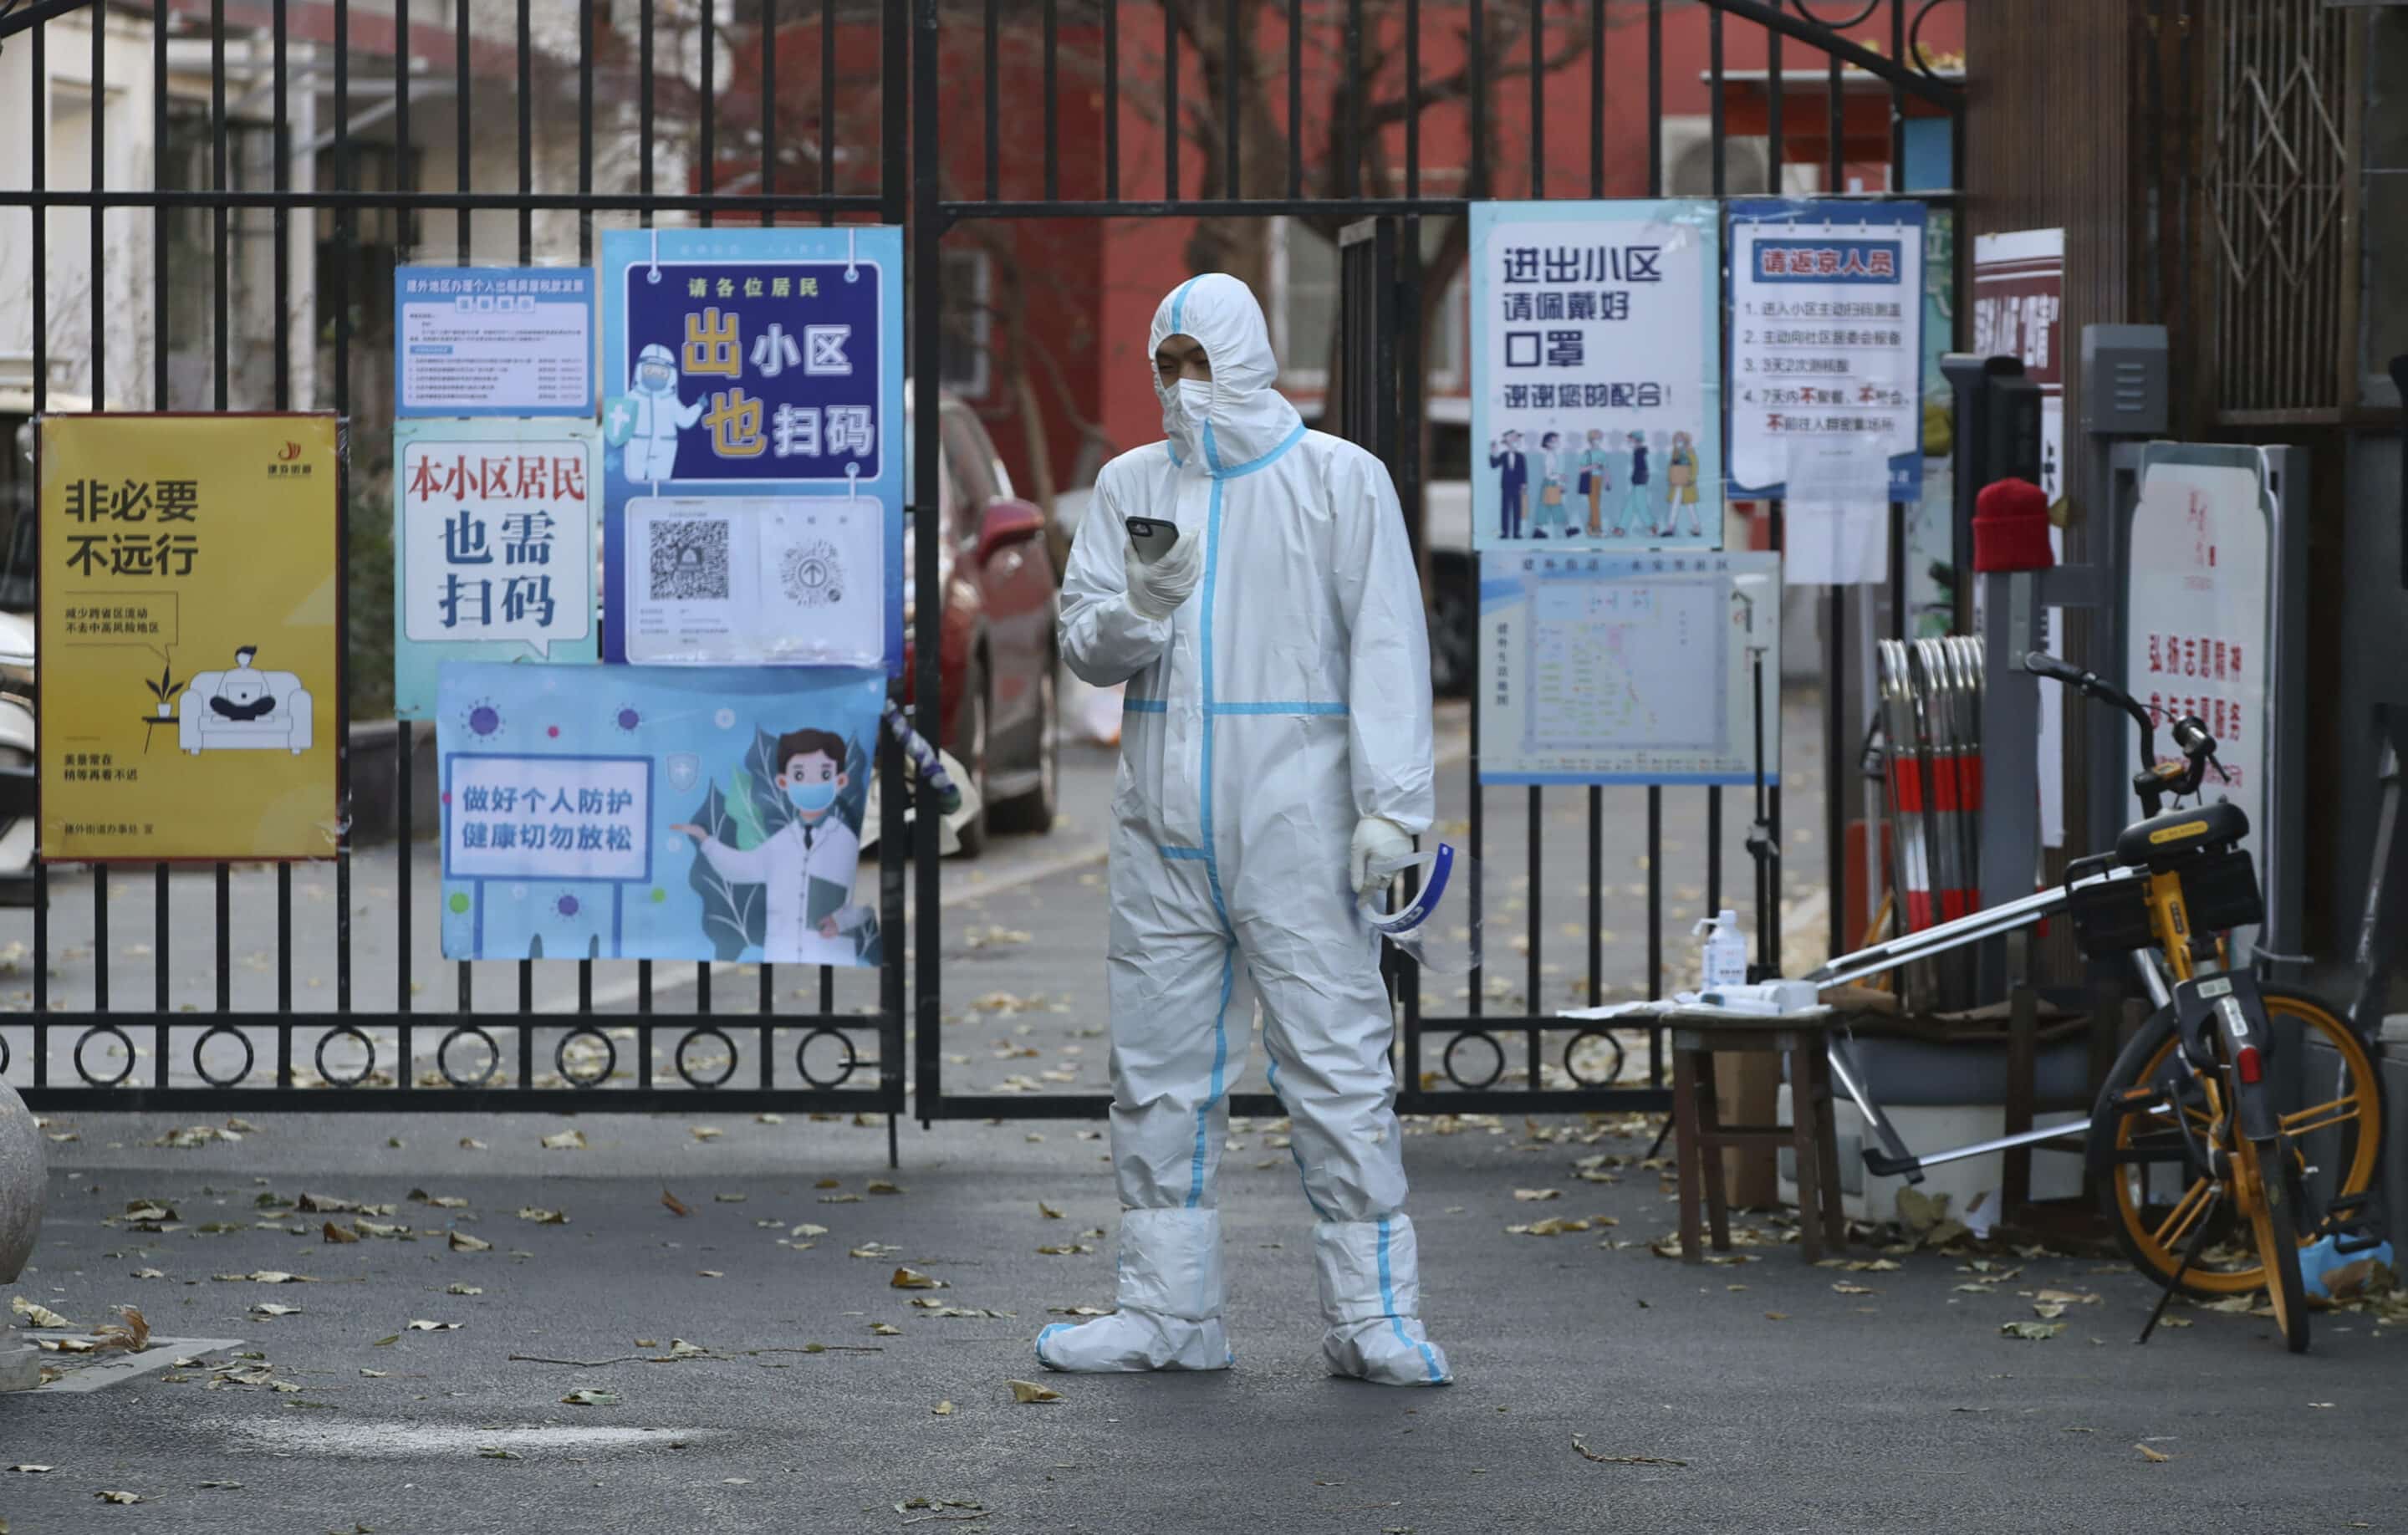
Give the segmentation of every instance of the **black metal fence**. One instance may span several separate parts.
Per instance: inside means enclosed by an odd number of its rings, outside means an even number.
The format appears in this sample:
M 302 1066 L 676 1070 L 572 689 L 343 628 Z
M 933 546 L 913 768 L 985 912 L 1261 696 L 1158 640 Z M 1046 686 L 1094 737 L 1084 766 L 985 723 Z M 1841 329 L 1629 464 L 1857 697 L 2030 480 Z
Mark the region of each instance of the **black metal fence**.
M 1873 79 L 1888 98 L 1896 169 L 1909 98 L 1960 118 L 1960 87 L 1907 60 L 1935 0 L 1391 0 L 1112 3 L 1109 0 L 700 0 L 696 7 L 517 0 L 506 35 L 466 1 L 22 0 L 0 10 L 0 51 L 30 68 L 28 183 L 0 188 L 0 251 L 22 238 L 30 274 L 32 410 L 81 406 L 52 395 L 53 353 L 80 350 L 78 395 L 105 409 L 113 365 L 149 367 L 150 409 L 331 408 L 353 424 L 342 493 L 381 525 L 381 491 L 361 448 L 383 422 L 392 265 L 494 252 L 505 222 L 521 264 L 592 259 L 596 225 L 813 220 L 908 225 L 914 414 L 938 419 L 947 233 L 989 223 L 1146 219 L 1304 221 L 1342 238 L 1342 333 L 1328 409 L 1340 428 L 1387 457 L 1417 531 L 1424 505 L 1426 265 L 1452 260 L 1471 199 L 1781 191 L 1785 103 L 1799 58 L 1821 70 L 1833 188 L 1844 185 L 1843 79 Z M 346 774 L 393 785 L 399 854 L 342 839 L 326 866 L 171 868 L 36 868 L 21 1058 L 0 1028 L 0 1070 L 38 1107 L 272 1109 L 308 1086 L 310 1109 L 694 1108 L 1029 1117 L 1098 1115 L 1102 1096 L 949 1092 L 941 1054 L 940 873 L 933 839 L 906 836 L 899 765 L 882 758 L 882 969 L 796 979 L 766 965 L 732 1011 L 707 965 L 596 968 L 595 961 L 441 962 L 412 922 L 413 739 L 406 730 Z M 1551 1006 L 1609 997 L 1609 958 L 1640 946 L 1607 928 L 1607 831 L 1644 818 L 1644 969 L 1624 994 L 1656 995 L 1665 970 L 1667 823 L 1703 822 L 1696 855 L 1707 911 L 1722 904 L 1726 810 L 1716 788 L 1684 805 L 1660 790 L 1521 791 L 1520 816 L 1498 821 L 1478 785 L 1475 737 L 1466 836 L 1475 857 L 1513 843 L 1524 870 L 1488 921 L 1490 954 L 1521 948 L 1518 985 L 1499 963 L 1445 1007 L 1405 974 L 1402 1103 L 1408 1112 L 1641 1108 L 1664 1100 L 1659 1040 L 1634 1076 L 1624 1040 L 1563 1022 Z M 1668 37 L 1695 22 L 1705 27 L 1705 185 L 1688 186 L 1667 146 Z M 53 173 L 52 28 L 89 32 L 82 185 Z M 1762 40 L 1767 133 L 1734 140 L 1725 119 L 1733 37 Z M 939 561 L 934 538 L 916 542 L 916 696 L 939 696 Z M 147 47 L 149 166 L 111 154 L 108 101 Z M 81 304 L 53 307 L 53 243 L 90 267 Z M 296 230 L 315 229 L 314 318 L 295 306 Z M 1829 729 L 1827 797 L 1835 849 L 1849 731 Z M 352 606 L 373 609 L 374 552 L 355 541 L 344 574 Z M 1560 977 L 1546 918 L 1570 909 L 1581 974 Z M 1610 123 L 1644 98 L 1643 177 Z M 934 501 L 936 432 L 915 440 L 917 495 Z M 260 156 L 235 153 L 261 98 L 269 120 Z M 207 977 L 179 983 L 174 955 L 208 949 Z M 976 126 L 982 155 L 967 172 L 947 143 Z M 355 630 L 351 667 L 376 665 L 372 634 Z M 148 314 L 149 338 L 127 339 L 126 300 Z M 204 176 L 178 155 L 198 135 L 208 150 Z M 207 78 L 205 108 L 170 80 Z M 374 987 L 353 984 L 372 950 Z

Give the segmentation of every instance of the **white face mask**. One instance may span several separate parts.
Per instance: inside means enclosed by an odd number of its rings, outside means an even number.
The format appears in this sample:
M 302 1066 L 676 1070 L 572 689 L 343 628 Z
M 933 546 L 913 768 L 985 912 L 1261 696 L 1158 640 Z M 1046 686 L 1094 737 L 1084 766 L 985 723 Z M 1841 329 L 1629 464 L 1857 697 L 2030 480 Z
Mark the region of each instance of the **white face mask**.
M 1182 379 L 1177 381 L 1171 404 L 1189 423 L 1200 424 L 1208 418 L 1213 387 L 1210 380 Z

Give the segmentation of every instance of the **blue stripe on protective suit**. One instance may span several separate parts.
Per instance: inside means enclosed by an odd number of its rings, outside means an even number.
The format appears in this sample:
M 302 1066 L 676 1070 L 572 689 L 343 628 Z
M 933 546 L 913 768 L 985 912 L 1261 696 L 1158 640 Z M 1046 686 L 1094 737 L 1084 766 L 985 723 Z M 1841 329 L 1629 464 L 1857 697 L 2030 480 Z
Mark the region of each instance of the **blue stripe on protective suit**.
M 1445 1372 L 1437 1362 L 1429 1344 L 1408 1334 L 1398 1314 L 1390 1267 L 1391 1222 L 1384 1218 L 1378 1222 L 1378 1270 L 1383 1308 L 1395 1337 L 1400 1341 L 1417 1349 L 1427 1370 L 1429 1380 L 1434 1383 L 1443 1380 Z

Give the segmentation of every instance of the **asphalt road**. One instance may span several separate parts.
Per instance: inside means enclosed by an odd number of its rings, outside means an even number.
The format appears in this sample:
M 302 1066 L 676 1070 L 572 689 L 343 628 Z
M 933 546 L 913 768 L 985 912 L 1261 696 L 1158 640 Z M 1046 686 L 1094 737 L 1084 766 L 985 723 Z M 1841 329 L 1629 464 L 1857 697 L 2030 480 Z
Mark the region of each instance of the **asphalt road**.
M 1223 1184 L 1237 1369 L 1201 1377 L 1052 1377 L 1035 1366 L 1028 1340 L 1059 1309 L 1111 1303 L 1113 1198 L 1101 1146 L 1086 1126 L 962 1124 L 908 1135 L 905 1170 L 886 1172 L 882 1134 L 838 1121 L 584 1117 L 585 1150 L 541 1149 L 565 1118 L 278 1117 L 236 1144 L 153 1148 L 168 1120 L 91 1116 L 60 1146 L 44 1249 L 14 1291 L 88 1327 L 129 1302 L 164 1336 L 242 1341 L 101 1390 L 0 1397 L 0 1502 L 12 1535 L 182 1532 L 882 1531 L 941 1516 L 994 1530 L 1717 1531 L 2401 1528 L 2403 1340 L 2359 1316 L 2322 1317 L 2315 1354 L 2288 1356 L 2258 1318 L 2186 1310 L 2145 1349 L 2129 1342 L 2151 1297 L 2128 1270 L 2084 1256 L 1908 1253 L 1875 1272 L 1807 1268 L 1789 1247 L 1742 1248 L 1744 1265 L 1690 1268 L 1653 1255 L 1672 1211 L 1629 1126 L 1476 1122 L 1415 1126 L 1409 1149 L 1430 1323 L 1461 1378 L 1448 1390 L 1400 1393 L 1326 1379 L 1318 1366 L 1306 1211 L 1275 1125 L 1237 1129 Z M 334 1246 L 319 1231 L 362 1218 L 259 1205 L 307 1194 L 395 1206 L 370 1222 L 410 1231 Z M 2076 1293 L 2063 1333 L 2039 1342 L 2001 1336 L 2048 1286 Z M 1541 1239 L 1504 1229 L 1549 1214 L 1617 1224 Z M 131 1200 L 175 1212 L 156 1234 L 121 1224 Z M 1052 1385 L 1059 1402 L 1015 1404 L 1012 1379 Z M 938 1291 L 892 1288 L 898 1266 L 945 1282 Z M 308 1275 L 309 1284 L 214 1278 L 266 1271 Z M 493 1245 L 454 1251 L 452 1231 Z

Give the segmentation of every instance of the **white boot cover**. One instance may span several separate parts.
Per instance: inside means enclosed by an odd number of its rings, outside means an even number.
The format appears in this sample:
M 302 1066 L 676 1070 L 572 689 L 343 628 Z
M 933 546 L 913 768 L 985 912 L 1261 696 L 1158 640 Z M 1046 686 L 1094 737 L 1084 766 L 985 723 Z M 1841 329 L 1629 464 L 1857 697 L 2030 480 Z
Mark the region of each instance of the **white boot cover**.
M 1117 1313 L 1079 1325 L 1054 1324 L 1041 1330 L 1035 1342 L 1038 1360 L 1051 1370 L 1073 1372 L 1225 1370 L 1233 1361 L 1221 1319 L 1224 1280 L 1217 1212 L 1211 1209 L 1125 1210 L 1119 1236 Z
M 1427 1339 L 1418 1316 L 1418 1270 L 1416 1235 L 1409 1217 L 1399 1213 L 1371 1222 L 1323 1222 L 1314 1228 L 1314 1251 L 1325 1320 L 1324 1356 L 1331 1373 L 1390 1385 L 1439 1385 L 1452 1381 L 1444 1353 Z

